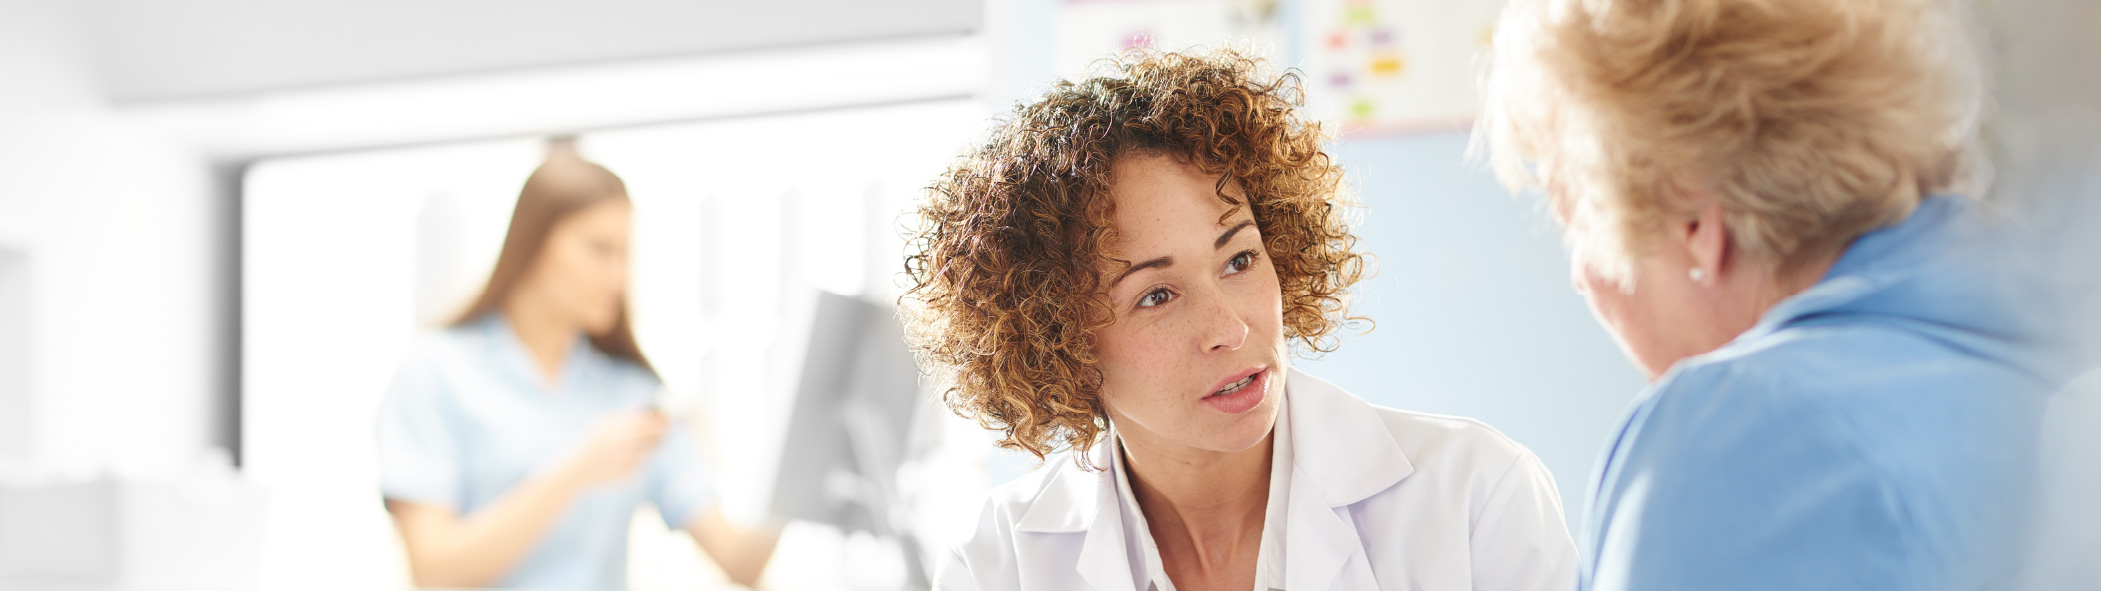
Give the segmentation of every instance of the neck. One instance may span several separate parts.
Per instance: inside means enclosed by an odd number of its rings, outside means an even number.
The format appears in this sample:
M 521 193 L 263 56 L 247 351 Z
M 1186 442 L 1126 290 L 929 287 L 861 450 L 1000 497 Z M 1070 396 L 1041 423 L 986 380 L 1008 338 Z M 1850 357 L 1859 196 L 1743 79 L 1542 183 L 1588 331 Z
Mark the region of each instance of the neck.
M 581 332 L 573 324 L 561 321 L 559 316 L 537 304 L 529 298 L 513 297 L 503 308 L 504 315 L 515 336 L 532 357 L 543 378 L 551 385 L 559 379 L 563 361 L 567 358 L 575 344 L 576 336 Z
M 1751 275 L 1744 276 L 1754 284 L 1744 290 L 1749 296 L 1749 302 L 1745 308 L 1748 312 L 1748 322 L 1741 322 L 1743 330 L 1749 329 L 1772 308 L 1788 298 L 1807 290 L 1821 281 L 1835 264 L 1842 252 L 1832 252 L 1813 256 L 1808 261 L 1791 266 L 1783 270 L 1770 270 L 1762 277 Z
M 1148 435 L 1119 431 L 1119 442 L 1136 499 L 1165 561 L 1202 566 L 1205 571 L 1231 570 L 1243 562 L 1252 567 L 1259 545 L 1269 495 L 1274 429 L 1259 444 L 1238 452 L 1217 452 L 1166 443 Z
M 1775 285 L 1779 294 L 1770 304 L 1776 304 L 1780 301 L 1806 290 L 1822 281 L 1843 253 L 1842 249 L 1837 251 L 1814 255 L 1809 261 L 1787 271 L 1776 274 Z
M 1757 325 L 1771 309 L 1783 301 L 1806 290 L 1820 282 L 1836 262 L 1840 253 L 1836 252 L 1813 257 L 1806 262 L 1783 269 L 1767 266 L 1744 266 L 1722 279 L 1720 296 L 1713 302 L 1708 319 L 1690 329 L 1693 341 L 1688 344 L 1689 350 L 1673 360 L 1715 350 L 1734 340 Z M 1659 365 L 1644 365 L 1643 369 L 1651 382 L 1661 377 L 1671 364 L 1666 363 Z

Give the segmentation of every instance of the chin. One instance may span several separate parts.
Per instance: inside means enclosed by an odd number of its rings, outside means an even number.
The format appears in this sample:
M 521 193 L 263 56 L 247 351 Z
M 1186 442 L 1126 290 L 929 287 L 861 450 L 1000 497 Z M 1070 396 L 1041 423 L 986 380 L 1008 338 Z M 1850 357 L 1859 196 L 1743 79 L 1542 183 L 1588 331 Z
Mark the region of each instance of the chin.
M 585 330 L 591 337 L 603 337 L 609 335 L 613 330 L 617 323 L 615 318 L 610 317 L 603 319 L 591 319 L 585 323 Z
M 1233 417 L 1232 421 L 1222 426 L 1208 447 L 1214 451 L 1225 452 L 1237 452 L 1246 450 L 1260 444 L 1273 430 L 1278 414 L 1281 389 L 1274 391 L 1256 408 L 1244 414 Z

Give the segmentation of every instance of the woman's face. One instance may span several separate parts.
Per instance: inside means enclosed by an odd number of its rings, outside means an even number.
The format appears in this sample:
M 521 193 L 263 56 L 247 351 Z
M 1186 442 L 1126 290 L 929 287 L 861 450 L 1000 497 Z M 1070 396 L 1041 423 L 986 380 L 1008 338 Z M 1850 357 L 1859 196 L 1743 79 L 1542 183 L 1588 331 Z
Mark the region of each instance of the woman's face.
M 1217 178 L 1167 155 L 1126 155 L 1112 165 L 1109 194 L 1115 206 L 1113 255 L 1130 262 L 1128 269 L 1114 263 L 1103 271 L 1114 322 L 1096 332 L 1094 344 L 1102 376 L 1104 404 L 1123 437 L 1152 444 L 1221 452 L 1243 451 L 1263 441 L 1275 422 L 1286 373 L 1280 285 L 1249 208 L 1244 206 L 1223 221 L 1229 206 L 1215 196 Z M 1237 184 L 1228 183 L 1226 193 L 1246 203 Z
M 546 308 L 593 335 L 603 334 L 613 327 L 626 296 L 630 240 L 631 206 L 624 200 L 607 200 L 579 210 L 554 224 L 531 271 L 527 275 L 525 285 Z

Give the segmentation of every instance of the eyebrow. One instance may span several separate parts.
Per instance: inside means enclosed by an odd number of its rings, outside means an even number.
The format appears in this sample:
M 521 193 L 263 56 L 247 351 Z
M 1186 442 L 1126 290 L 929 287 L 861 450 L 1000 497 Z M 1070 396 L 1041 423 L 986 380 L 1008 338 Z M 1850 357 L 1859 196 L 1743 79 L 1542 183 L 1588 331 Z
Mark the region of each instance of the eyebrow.
M 1154 268 L 1165 268 L 1173 265 L 1173 258 L 1169 256 L 1164 256 L 1145 261 L 1131 266 L 1125 270 L 1110 284 L 1111 289 L 1129 276 L 1139 271 Z M 1214 243 L 1214 249 L 1222 249 L 1238 232 L 1255 224 L 1253 220 L 1244 220 L 1220 235 Z
M 1214 249 L 1222 249 L 1231 239 L 1236 234 L 1241 230 L 1254 225 L 1254 220 L 1244 220 L 1222 234 L 1214 243 Z

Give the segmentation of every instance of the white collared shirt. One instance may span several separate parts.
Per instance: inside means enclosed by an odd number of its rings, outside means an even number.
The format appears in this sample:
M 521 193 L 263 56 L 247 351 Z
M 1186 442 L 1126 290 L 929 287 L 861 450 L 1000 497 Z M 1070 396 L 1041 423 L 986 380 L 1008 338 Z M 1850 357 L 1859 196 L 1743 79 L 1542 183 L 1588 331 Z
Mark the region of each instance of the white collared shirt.
M 1284 588 L 1286 519 L 1292 458 L 1287 405 L 1280 405 L 1277 420 L 1272 432 L 1271 471 L 1258 557 L 1254 591 L 1267 591 Z M 1111 475 L 1116 481 L 1128 544 L 1137 546 L 1144 561 L 1142 585 L 1148 584 L 1157 591 L 1177 591 L 1164 571 L 1164 563 L 1133 491 L 1127 465 L 1120 452 L 1111 456 L 1112 468 Z M 1112 442 L 1117 441 L 1115 429 L 1112 424 L 1108 436 Z
M 1273 464 L 1271 505 L 1265 511 L 1264 549 L 1257 558 L 1260 585 L 1294 591 L 1385 589 L 1436 591 L 1563 591 L 1573 587 L 1576 555 L 1552 477 L 1530 451 L 1475 420 L 1377 408 L 1329 383 L 1293 369 L 1286 380 L 1275 454 L 1287 461 Z M 1113 438 L 1107 437 L 1085 453 L 1087 468 L 1070 452 L 1053 458 L 1046 467 L 993 490 L 971 539 L 953 548 L 937 571 L 935 589 L 1140 591 L 1170 588 L 1117 463 Z

